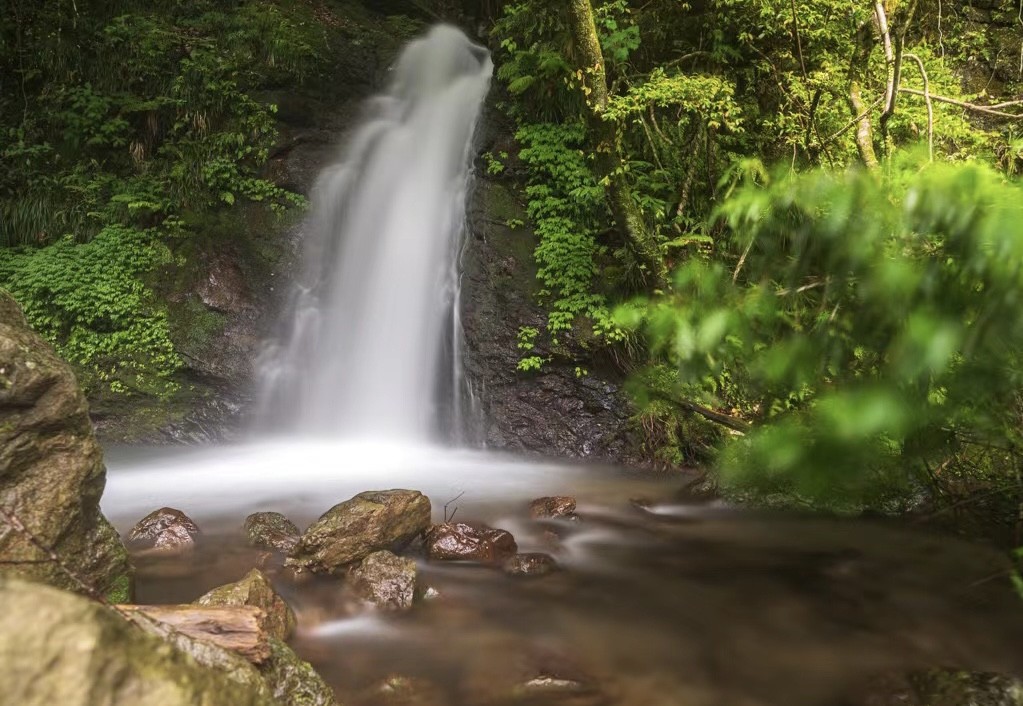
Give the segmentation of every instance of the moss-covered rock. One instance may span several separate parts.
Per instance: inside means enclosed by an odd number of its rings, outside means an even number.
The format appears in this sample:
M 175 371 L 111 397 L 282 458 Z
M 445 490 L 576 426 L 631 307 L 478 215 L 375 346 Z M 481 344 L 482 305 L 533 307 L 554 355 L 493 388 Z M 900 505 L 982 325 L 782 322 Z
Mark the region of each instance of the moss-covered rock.
M 409 558 L 399 557 L 388 551 L 380 551 L 369 555 L 355 568 L 349 574 L 346 585 L 346 589 L 354 599 L 363 605 L 374 609 L 396 611 L 411 609 L 415 598 L 417 581 L 417 568 L 415 562 Z
M 242 659 L 217 648 L 179 635 L 174 639 L 190 641 L 185 650 L 126 621 L 112 609 L 70 593 L 16 579 L 0 579 L 0 679 L 3 702 L 23 706 L 95 706 L 137 706 L 144 703 L 165 706 L 271 706 L 276 702 L 256 669 Z
M 29 328 L 16 303 L 0 290 L 0 509 L 25 529 L 9 527 L 0 515 L 0 575 L 15 575 L 76 591 L 84 591 L 76 578 L 113 602 L 127 601 L 131 594 L 131 571 L 126 552 L 115 530 L 100 513 L 99 502 L 106 480 L 101 450 L 94 437 L 86 401 L 69 366 L 57 356 L 51 346 Z M 72 577 L 65 567 L 71 567 L 76 577 Z M 59 561 L 52 561 L 51 551 Z
M 244 523 L 244 531 L 250 545 L 258 548 L 279 551 L 286 554 L 291 552 L 297 543 L 301 533 L 296 525 L 281 513 L 271 512 L 258 512 L 246 517 Z
M 271 638 L 271 657 L 261 668 L 262 675 L 278 702 L 283 706 L 334 706 L 335 702 L 333 691 L 309 663 L 303 660 L 289 647 L 279 640 Z
M 259 569 L 254 569 L 237 582 L 215 588 L 198 599 L 195 603 L 205 606 L 253 606 L 262 609 L 266 615 L 265 629 L 272 637 L 282 640 L 288 639 L 294 632 L 296 625 L 296 618 L 292 609 L 276 591 L 268 578 Z
M 335 506 L 322 515 L 305 533 L 287 561 L 287 565 L 301 571 L 332 573 L 379 550 L 400 548 L 430 527 L 431 503 L 421 492 L 408 490 L 366 491 Z

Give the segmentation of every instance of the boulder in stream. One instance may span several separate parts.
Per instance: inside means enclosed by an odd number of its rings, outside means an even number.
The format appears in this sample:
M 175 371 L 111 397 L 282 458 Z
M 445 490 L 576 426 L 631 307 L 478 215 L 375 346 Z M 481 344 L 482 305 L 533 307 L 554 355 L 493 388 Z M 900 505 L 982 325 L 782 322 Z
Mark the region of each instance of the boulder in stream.
M 427 680 L 399 675 L 392 675 L 373 685 L 360 694 L 357 700 L 357 704 L 369 706 L 447 706 L 449 700 L 441 689 L 431 682 Z
M 887 675 L 876 682 L 862 701 L 862 706 L 1023 706 L 1023 681 L 999 674 L 942 668 L 936 668 L 899 675 Z
M 376 551 L 401 549 L 430 526 L 431 508 L 429 499 L 420 492 L 412 490 L 385 490 L 364 492 L 328 510 L 304 533 L 285 564 L 300 572 L 334 573 Z
M 273 512 L 257 512 L 246 517 L 244 523 L 244 531 L 250 545 L 258 548 L 278 551 L 288 555 L 297 545 L 301 533 L 296 525 L 281 513 Z
M 355 568 L 349 573 L 346 585 L 346 591 L 350 596 L 364 605 L 377 609 L 394 611 L 407 610 L 412 607 L 416 591 L 417 571 L 415 562 L 411 559 L 399 557 L 388 551 L 379 551 L 369 555 Z
M 576 518 L 576 502 L 575 498 L 568 496 L 553 496 L 537 498 L 530 503 L 530 516 L 534 519 L 545 519 Z
M 189 551 L 194 549 L 195 538 L 201 533 L 196 523 L 183 512 L 173 508 L 165 507 L 154 511 L 138 522 L 131 530 L 127 539 L 129 546 L 134 549 L 155 549 L 160 551 L 173 552 Z
M 502 566 L 505 573 L 512 576 L 525 577 L 536 577 L 546 575 L 556 570 L 558 566 L 554 558 L 547 554 L 541 553 L 520 553 L 506 560 Z
M 98 593 L 114 603 L 131 600 L 132 576 L 127 554 L 115 530 L 100 513 L 99 502 L 105 483 L 106 473 L 101 450 L 93 434 L 86 401 L 69 366 L 59 358 L 50 345 L 30 329 L 17 304 L 0 289 L 0 512 L 0 576 L 18 576 L 74 591 Z
M 517 545 L 513 536 L 507 531 L 490 527 L 484 524 L 449 522 L 433 526 L 426 537 L 427 553 L 430 560 L 455 561 L 460 560 L 492 565 L 499 564 L 517 553 Z
M 254 569 L 237 582 L 215 588 L 196 600 L 196 604 L 204 606 L 252 606 L 262 609 L 265 614 L 264 628 L 269 635 L 280 640 L 287 640 L 294 632 L 296 625 L 296 618 L 292 609 L 276 591 L 268 578 L 259 569 Z

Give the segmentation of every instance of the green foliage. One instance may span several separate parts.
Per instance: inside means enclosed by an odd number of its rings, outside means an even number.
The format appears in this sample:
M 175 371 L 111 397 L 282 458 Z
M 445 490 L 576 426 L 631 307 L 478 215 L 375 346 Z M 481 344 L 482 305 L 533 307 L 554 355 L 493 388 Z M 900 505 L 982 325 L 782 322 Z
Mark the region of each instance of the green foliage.
M 193 0 L 141 8 L 130 0 L 120 0 L 80 13 L 73 3 L 22 7 L 10 27 L 16 41 L 0 42 L 0 74 L 14 77 L 18 89 L 0 95 L 0 154 L 5 166 L 0 176 L 0 282 L 16 295 L 33 324 L 82 370 L 89 383 L 114 390 L 162 395 L 174 390 L 173 375 L 181 364 L 168 339 L 166 316 L 149 284 L 170 260 L 166 244 L 188 236 L 201 213 L 257 201 L 276 211 L 304 202 L 262 177 L 261 171 L 276 140 L 275 106 L 255 99 L 256 91 L 304 82 L 323 67 L 324 34 L 310 8 L 300 3 L 221 3 L 214 0 Z
M 181 363 L 170 340 L 166 312 L 144 281 L 145 276 L 171 260 L 170 251 L 153 238 L 153 233 L 110 224 L 85 245 L 65 238 L 41 250 L 0 250 L 0 279 L 22 306 L 31 325 L 54 344 L 59 354 L 85 372 L 81 381 L 88 388 L 103 386 L 115 392 L 133 390 L 163 397 L 177 389 L 172 376 Z
M 881 182 L 861 172 L 790 175 L 752 180 L 737 184 L 715 216 L 729 236 L 714 261 L 694 260 L 679 268 L 672 297 L 638 304 L 619 312 L 624 324 L 643 327 L 656 351 L 677 364 L 681 383 L 707 387 L 707 379 L 726 375 L 745 393 L 745 413 L 759 423 L 751 434 L 727 444 L 718 461 L 724 479 L 765 493 L 781 491 L 816 500 L 881 502 L 937 480 L 938 471 L 974 449 L 998 449 L 988 460 L 1005 485 L 1014 485 L 1022 450 L 1019 421 L 1023 327 L 1019 298 L 1023 285 L 1023 197 L 1019 185 L 1005 184 L 994 171 L 978 166 L 917 168 L 891 166 L 891 175 Z

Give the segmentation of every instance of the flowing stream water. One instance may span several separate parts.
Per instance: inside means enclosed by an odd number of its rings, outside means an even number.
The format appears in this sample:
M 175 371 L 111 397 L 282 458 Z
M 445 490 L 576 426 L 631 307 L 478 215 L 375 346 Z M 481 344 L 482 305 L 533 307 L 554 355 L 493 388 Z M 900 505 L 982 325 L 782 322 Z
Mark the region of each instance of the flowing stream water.
M 263 362 L 259 416 L 260 442 L 195 449 L 109 449 L 104 510 L 122 532 L 157 506 L 176 506 L 196 519 L 205 532 L 192 556 L 137 557 L 140 602 L 187 602 L 261 564 L 300 614 L 296 648 L 326 676 L 344 704 L 400 703 L 455 706 L 522 703 L 710 706 L 850 704 L 878 673 L 943 665 L 1023 674 L 1023 614 L 1006 578 L 1006 561 L 997 551 L 887 523 L 757 514 L 687 500 L 671 478 L 653 478 L 611 467 L 521 458 L 442 444 L 444 423 L 460 400 L 456 261 L 462 244 L 473 135 L 493 69 L 488 55 L 454 28 L 441 26 L 408 47 L 394 68 L 390 89 L 370 102 L 339 163 L 323 172 L 316 190 L 303 272 L 280 340 Z M 281 510 L 302 526 L 359 491 L 398 487 L 420 489 L 432 499 L 437 522 L 452 513 L 512 530 L 522 550 L 553 552 L 563 570 L 541 579 L 516 580 L 489 569 L 419 563 L 422 580 L 441 594 L 404 615 L 354 616 L 338 597 L 337 578 L 291 582 L 279 561 L 246 547 L 239 529 L 244 516 L 253 511 Z M 578 497 L 580 521 L 542 524 L 525 519 L 528 499 L 558 492 Z M 418 680 L 419 701 L 388 701 L 375 685 L 396 673 Z

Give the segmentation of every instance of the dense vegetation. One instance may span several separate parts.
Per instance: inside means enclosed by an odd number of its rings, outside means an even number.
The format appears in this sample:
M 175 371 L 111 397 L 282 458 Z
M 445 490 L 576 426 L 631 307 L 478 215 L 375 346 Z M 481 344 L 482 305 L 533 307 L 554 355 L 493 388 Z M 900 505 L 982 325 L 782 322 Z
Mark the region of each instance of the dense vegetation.
M 730 493 L 839 509 L 920 510 L 982 521 L 1000 540 L 1021 542 L 1021 392 L 1023 224 L 1019 175 L 1023 168 L 1023 16 L 1015 0 L 976 3 L 909 0 L 851 4 L 837 0 L 573 0 L 564 3 L 514 0 L 477 7 L 476 19 L 489 19 L 503 111 L 513 123 L 518 150 L 486 155 L 489 172 L 521 183 L 538 244 L 535 254 L 547 325 L 520 330 L 523 375 L 549 364 L 533 348 L 567 352 L 563 338 L 608 351 L 631 380 L 638 406 L 634 423 L 651 460 L 666 465 L 712 463 Z M 306 0 L 42 3 L 8 0 L 0 41 L 0 284 L 15 293 L 31 320 L 80 371 L 90 390 L 163 397 L 175 391 L 182 362 L 161 283 L 189 252 L 187 245 L 225 213 L 253 206 L 278 213 L 303 202 L 266 178 L 265 164 L 278 136 L 273 93 L 328 81 L 341 34 L 357 46 L 367 25 L 346 28 L 346 17 L 364 11 L 355 3 Z M 399 41 L 418 29 L 408 18 L 390 18 L 368 42 Z M 444 14 L 455 3 L 418 3 L 427 15 Z
M 541 336 L 573 335 L 613 350 L 632 377 L 639 407 L 636 422 L 653 457 L 669 464 L 713 461 L 726 488 L 747 496 L 849 509 L 919 509 L 954 514 L 975 510 L 1002 540 L 1022 540 L 1020 296 L 1023 291 L 1023 190 L 1016 179 L 1023 165 L 1023 69 L 1017 66 L 1023 23 L 1016 5 L 912 2 L 858 3 L 767 0 L 633 3 L 617 0 L 555 4 L 523 0 L 507 6 L 494 31 L 508 114 L 515 120 L 530 214 L 541 240 L 535 253 L 549 317 L 546 331 L 523 331 L 524 350 Z M 547 361 L 527 354 L 520 367 L 535 370 Z
M 165 398 L 177 389 L 182 358 L 169 321 L 167 299 L 175 295 L 161 286 L 176 268 L 193 267 L 191 242 L 214 228 L 222 214 L 253 204 L 277 214 L 304 201 L 265 178 L 264 166 L 279 134 L 273 95 L 284 87 L 293 94 L 326 81 L 354 29 L 362 40 L 389 45 L 417 30 L 416 24 L 396 18 L 390 26 L 368 28 L 360 5 L 342 2 L 187 0 L 150 4 L 131 0 L 42 3 L 11 0 L 4 4 L 0 44 L 0 284 L 17 296 L 30 320 L 78 370 L 89 391 Z

